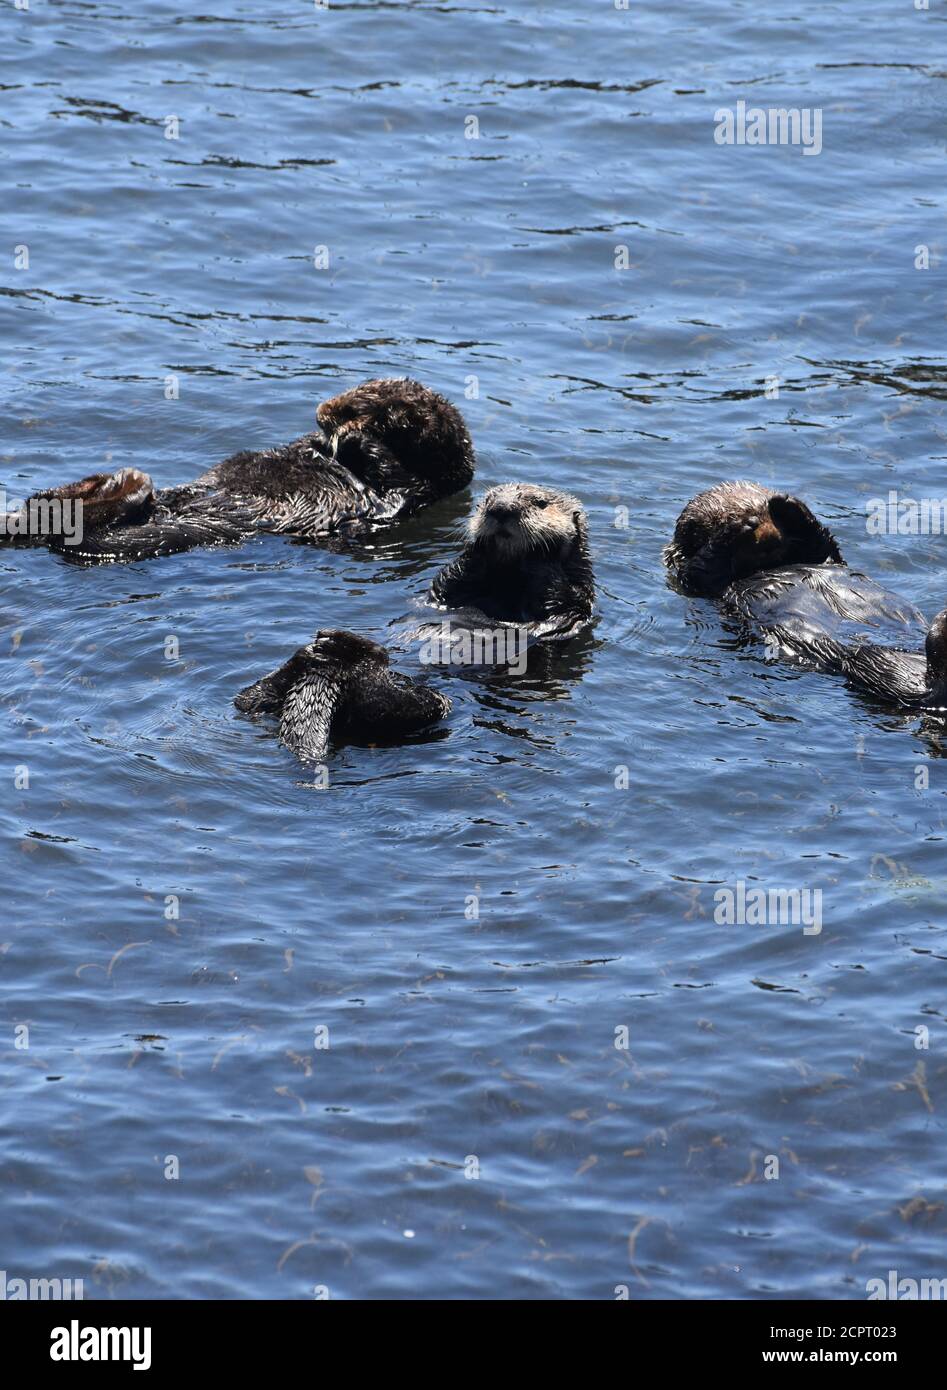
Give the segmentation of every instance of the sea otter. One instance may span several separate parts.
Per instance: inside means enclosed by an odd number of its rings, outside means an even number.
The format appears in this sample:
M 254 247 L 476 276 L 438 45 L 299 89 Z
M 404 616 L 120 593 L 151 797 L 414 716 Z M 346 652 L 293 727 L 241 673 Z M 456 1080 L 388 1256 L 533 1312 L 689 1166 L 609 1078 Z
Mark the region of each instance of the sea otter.
M 672 541 L 664 550 L 664 560 L 683 589 L 690 593 L 710 596 L 722 593 L 730 584 L 754 573 L 794 564 L 844 563 L 836 540 L 799 498 L 746 481 L 724 482 L 695 496 L 686 506 L 677 521 Z
M 92 475 L 78 482 L 35 494 L 20 511 L 0 519 L 0 541 L 23 545 L 45 545 L 71 559 L 90 561 L 138 560 L 175 553 L 200 545 L 234 543 L 260 529 L 313 540 L 337 533 L 351 535 L 407 515 L 468 485 L 473 475 L 474 451 L 461 413 L 441 395 L 410 379 L 371 380 L 320 404 L 315 415 L 320 429 L 279 448 L 236 454 L 184 486 L 156 490 L 147 474 L 133 468 Z M 73 529 L 56 525 L 56 508 L 69 507 L 81 501 L 81 538 L 77 542 Z
M 575 635 L 591 623 L 595 593 L 585 512 L 576 497 L 547 488 L 519 483 L 506 483 L 488 490 L 476 506 L 468 524 L 469 541 L 459 556 L 436 575 L 428 596 L 440 608 L 473 610 L 490 623 L 524 627 L 531 637 L 563 639 Z
M 309 644 L 299 648 L 282 666 L 238 693 L 233 703 L 244 713 L 279 715 L 279 740 L 305 761 L 321 761 L 325 756 L 330 742 L 388 742 L 421 730 L 445 717 L 451 708 L 451 700 L 436 691 L 389 670 L 389 655 L 385 648 L 361 636 L 343 630 L 321 630 Z
M 947 610 L 929 628 L 917 608 L 845 564 L 834 537 L 799 499 L 746 481 L 723 483 L 695 497 L 683 510 L 663 558 L 684 592 L 720 599 L 728 613 L 749 621 L 785 654 L 803 659 L 820 670 L 842 674 L 851 685 L 890 703 L 916 708 L 938 708 L 947 704 Z M 916 648 L 925 641 L 926 651 L 906 650 L 904 643 Z

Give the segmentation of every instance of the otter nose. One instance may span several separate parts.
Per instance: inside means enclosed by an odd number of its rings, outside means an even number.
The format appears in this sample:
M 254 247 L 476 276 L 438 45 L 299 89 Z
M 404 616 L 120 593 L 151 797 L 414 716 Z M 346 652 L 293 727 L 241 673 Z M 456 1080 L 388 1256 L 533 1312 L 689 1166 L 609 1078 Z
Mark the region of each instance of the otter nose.
M 770 518 L 766 517 L 760 520 L 754 531 L 754 539 L 759 546 L 772 547 L 780 543 L 782 538 L 779 531 Z
M 515 507 L 499 503 L 494 503 L 488 509 L 487 514 L 492 520 L 500 522 L 506 521 L 514 518 L 519 514 Z
M 752 544 L 756 547 L 762 549 L 769 549 L 780 543 L 782 539 L 780 532 L 768 515 L 753 514 L 745 518 L 743 525 L 744 534 L 752 537 Z

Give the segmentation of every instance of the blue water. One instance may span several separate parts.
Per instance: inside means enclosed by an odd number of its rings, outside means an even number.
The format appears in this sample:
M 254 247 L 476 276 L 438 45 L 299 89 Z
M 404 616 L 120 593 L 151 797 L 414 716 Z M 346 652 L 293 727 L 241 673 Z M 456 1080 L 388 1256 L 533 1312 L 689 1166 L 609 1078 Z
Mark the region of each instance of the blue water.
M 304 433 L 319 400 L 366 377 L 408 372 L 463 408 L 479 452 L 477 487 L 511 478 L 569 487 L 588 507 L 599 588 L 598 627 L 540 677 L 492 681 L 439 677 L 455 701 L 445 734 L 389 749 L 340 749 L 322 791 L 266 727 L 237 715 L 231 697 L 323 626 L 342 625 L 390 642 L 457 538 L 473 494 L 461 494 L 364 547 L 335 553 L 271 537 L 143 564 L 80 570 L 42 551 L 7 553 L 0 563 L 5 910 L 0 921 L 0 1265 L 9 1275 L 83 1277 L 88 1297 L 468 1298 L 865 1297 L 868 1278 L 945 1274 L 945 769 L 942 725 L 885 712 L 830 678 L 772 663 L 725 628 L 713 606 L 667 588 L 659 552 L 689 495 L 734 474 L 800 492 L 834 529 L 850 561 L 932 613 L 946 602 L 942 536 L 868 536 L 864 502 L 896 488 L 914 498 L 947 495 L 947 360 L 944 349 L 944 11 L 898 0 L 640 3 L 356 3 L 34 0 L 0 12 L 0 301 L 6 369 L 0 471 L 8 496 L 124 463 L 148 470 L 159 486 L 187 480 L 229 453 Z M 823 152 L 716 145 L 714 111 L 740 101 L 823 111 Z M 716 924 L 714 891 L 739 884 L 823 891 L 823 928 Z

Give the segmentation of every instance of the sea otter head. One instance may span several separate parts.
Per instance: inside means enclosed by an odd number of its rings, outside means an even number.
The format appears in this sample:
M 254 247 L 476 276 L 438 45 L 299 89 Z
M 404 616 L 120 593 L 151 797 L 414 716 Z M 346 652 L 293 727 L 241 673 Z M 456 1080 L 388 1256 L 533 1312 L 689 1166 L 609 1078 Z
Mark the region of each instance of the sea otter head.
M 301 650 L 320 664 L 337 667 L 341 670 L 355 667 L 365 663 L 384 667 L 388 665 L 389 655 L 386 648 L 359 634 L 339 629 L 324 629 L 317 631 L 311 643 Z
M 418 382 L 406 378 L 370 380 L 320 404 L 315 415 L 337 459 L 363 481 L 381 492 L 400 491 L 417 494 L 426 502 L 456 491 L 468 484 L 473 476 L 474 450 L 462 415 L 448 400 Z
M 842 563 L 842 555 L 832 535 L 798 497 L 772 491 L 751 482 L 725 482 L 691 499 L 678 519 L 672 541 L 664 551 L 665 562 L 685 589 L 696 594 L 716 594 L 732 582 L 758 572 L 795 564 Z
M 583 508 L 575 497 L 548 488 L 518 483 L 505 483 L 487 491 L 476 506 L 467 526 L 471 544 L 481 551 L 494 551 L 502 558 L 514 558 L 533 552 L 560 552 L 585 542 L 586 524 Z

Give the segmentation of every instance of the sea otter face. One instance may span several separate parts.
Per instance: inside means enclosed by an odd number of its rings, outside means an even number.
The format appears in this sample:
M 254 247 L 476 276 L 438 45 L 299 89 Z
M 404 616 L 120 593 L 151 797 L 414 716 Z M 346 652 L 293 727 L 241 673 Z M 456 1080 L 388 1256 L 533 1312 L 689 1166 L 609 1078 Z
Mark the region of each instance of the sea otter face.
M 335 453 L 341 439 L 347 434 L 360 433 L 371 429 L 372 420 L 370 415 L 359 411 L 355 403 L 348 399 L 355 394 L 350 392 L 318 405 L 316 413 L 317 422 L 327 437 Z
M 425 486 L 433 496 L 446 495 L 469 483 L 473 473 L 473 448 L 461 414 L 447 399 L 410 378 L 393 378 L 365 382 L 318 405 L 316 420 L 328 439 L 334 455 L 359 478 L 384 490 Z
M 692 499 L 678 519 L 673 540 L 664 553 L 665 562 L 691 592 L 713 594 L 734 581 L 762 571 L 795 564 L 817 564 L 843 560 L 835 540 L 804 503 L 792 495 L 777 494 L 752 482 L 733 482 L 720 485 Z
M 481 498 L 470 519 L 468 531 L 472 543 L 483 548 L 492 548 L 510 557 L 534 550 L 553 550 L 572 543 L 578 535 L 582 508 L 577 499 L 551 489 L 516 483 L 506 483 L 491 489 Z

